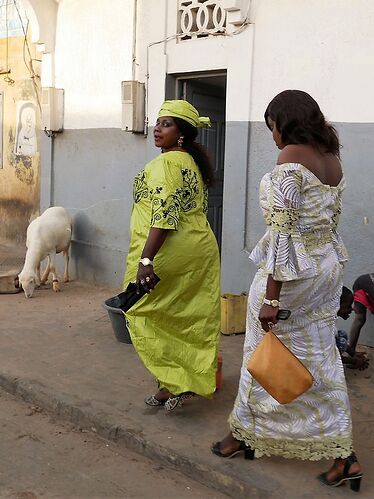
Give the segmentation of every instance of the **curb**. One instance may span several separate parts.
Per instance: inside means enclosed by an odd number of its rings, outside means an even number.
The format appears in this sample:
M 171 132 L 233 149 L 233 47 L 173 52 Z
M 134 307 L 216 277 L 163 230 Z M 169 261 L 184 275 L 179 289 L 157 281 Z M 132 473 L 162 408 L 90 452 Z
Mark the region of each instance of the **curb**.
M 194 461 L 166 447 L 162 447 L 143 437 L 140 433 L 111 422 L 107 414 L 101 416 L 87 409 L 83 409 L 73 403 L 63 396 L 52 392 L 44 385 L 36 381 L 31 380 L 27 381 L 0 373 L 0 388 L 25 401 L 36 405 L 83 429 L 89 430 L 126 448 L 168 467 L 176 470 L 206 486 L 237 499 L 263 499 L 280 497 L 277 492 L 263 487 L 263 482 L 260 476 L 253 477 L 253 481 L 260 485 L 251 484 L 218 469 L 214 469 L 201 462 Z

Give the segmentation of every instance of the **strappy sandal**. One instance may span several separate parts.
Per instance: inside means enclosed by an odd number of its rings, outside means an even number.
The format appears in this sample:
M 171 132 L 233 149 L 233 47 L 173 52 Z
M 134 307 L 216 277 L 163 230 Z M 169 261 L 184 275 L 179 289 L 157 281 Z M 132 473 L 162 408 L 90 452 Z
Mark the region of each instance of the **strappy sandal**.
M 160 407 L 165 405 L 166 401 L 164 400 L 159 400 L 153 395 L 151 395 L 144 400 L 145 404 L 152 407 Z
M 245 444 L 245 442 L 241 441 L 240 440 L 240 444 L 239 448 L 227 454 L 222 453 L 220 447 L 221 442 L 216 442 L 211 448 L 212 453 L 220 457 L 227 458 L 231 458 L 235 457 L 238 453 L 244 452 L 244 458 L 246 459 L 253 460 L 254 458 L 255 450 Z
M 349 474 L 349 470 L 351 465 L 358 462 L 356 455 L 353 452 L 346 460 L 344 465 L 343 474 L 336 479 L 331 481 L 327 479 L 328 472 L 323 473 L 318 477 L 321 482 L 326 485 L 334 487 L 338 487 L 348 480 L 352 491 L 359 492 L 363 475 L 362 471 L 354 474 Z
M 166 412 L 170 412 L 177 408 L 182 406 L 184 401 L 193 397 L 194 397 L 195 394 L 191 392 L 185 392 L 181 394 L 173 397 L 170 397 L 165 403 L 165 410 Z

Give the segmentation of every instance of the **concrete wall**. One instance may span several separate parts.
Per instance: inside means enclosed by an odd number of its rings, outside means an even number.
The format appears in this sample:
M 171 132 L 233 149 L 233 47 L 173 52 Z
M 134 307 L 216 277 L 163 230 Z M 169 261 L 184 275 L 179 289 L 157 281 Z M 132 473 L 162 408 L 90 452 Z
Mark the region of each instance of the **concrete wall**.
M 38 106 L 39 91 L 37 77 L 34 83 L 26 66 L 23 55 L 24 37 L 17 36 L 9 38 L 8 44 L 6 38 L 0 38 L 0 66 L 3 70 L 8 67 L 11 71 L 8 76 L 15 82 L 11 85 L 3 75 L 0 79 L 0 92 L 3 96 L 3 106 L 0 112 L 0 121 L 4 124 L 1 130 L 3 147 L 0 151 L 0 239 L 24 244 L 26 237 L 26 230 L 30 220 L 39 215 L 39 176 L 40 154 L 40 114 Z M 23 102 L 28 102 L 33 106 L 36 122 L 32 129 L 32 140 L 36 146 L 32 155 L 15 153 L 19 128 L 18 128 L 21 106 Z M 37 59 L 35 47 L 30 44 L 31 57 Z M 39 62 L 34 61 L 34 68 L 37 74 L 39 73 Z M 29 58 L 27 51 L 25 55 L 27 62 Z M 8 51 L 8 61 L 5 59 Z
M 374 105 L 369 95 L 374 83 L 374 71 L 370 62 L 370 54 L 374 44 L 371 27 L 374 19 L 374 6 L 372 2 L 360 0 L 353 5 L 349 0 L 318 1 L 270 0 L 253 0 L 249 12 L 249 19 L 253 24 L 240 33 L 231 36 L 179 41 L 171 39 L 166 43 L 148 46 L 148 68 L 143 68 L 145 45 L 172 36 L 176 28 L 176 3 L 171 1 L 151 6 L 146 1 L 148 15 L 153 8 L 153 17 L 165 15 L 166 26 L 153 24 L 149 32 L 141 31 L 143 52 L 139 48 L 139 74 L 149 73 L 148 115 L 151 123 L 155 118 L 159 103 L 163 98 L 164 73 L 176 74 L 219 69 L 227 69 L 227 119 L 222 256 L 223 291 L 228 292 L 240 292 L 246 289 L 253 273 L 246 260 L 247 252 L 251 250 L 264 228 L 258 205 L 258 186 L 261 176 L 276 164 L 277 151 L 263 122 L 263 113 L 268 103 L 275 94 L 287 88 L 300 88 L 309 92 L 316 98 L 327 117 L 336 123 L 341 132 L 344 145 L 343 160 L 350 172 L 359 156 L 366 155 L 367 162 L 372 155 L 372 147 L 368 140 L 374 118 Z M 354 253 L 360 254 L 356 240 L 368 240 L 372 225 L 362 226 L 362 220 L 368 213 L 362 204 L 357 207 L 355 228 L 364 232 L 352 234 L 352 220 L 343 217 L 342 226 Z M 348 182 L 355 182 L 346 193 L 347 212 L 352 202 L 360 178 L 347 174 Z M 349 282 L 359 270 L 357 263 L 347 269 Z M 360 268 L 371 266 L 370 257 L 361 257 Z M 368 188 L 362 188 L 366 205 L 370 206 Z
M 67 130 L 55 141 L 54 152 L 54 205 L 64 205 L 74 217 L 74 225 L 72 249 L 72 271 L 76 278 L 120 286 L 123 278 L 125 256 L 129 243 L 129 224 L 132 202 L 132 180 L 145 163 L 144 137 L 140 136 L 136 137 L 116 129 Z
M 121 128 L 121 81 L 131 79 L 132 73 L 133 8 L 134 0 L 111 0 L 107 3 L 100 0 L 63 0 L 59 6 L 57 22 L 55 57 L 55 86 L 65 90 L 65 104 L 64 129 L 81 129 Z
M 335 122 L 373 122 L 374 104 L 372 97 L 372 90 L 374 83 L 374 69 L 369 60 L 374 49 L 373 25 L 374 21 L 374 3 L 370 0 L 313 0 L 254 0 L 252 4 L 251 15 L 255 28 L 251 121 L 262 121 L 264 108 L 272 97 L 286 88 L 301 88 L 314 96 L 329 119 Z
M 340 232 L 347 247 L 350 259 L 345 268 L 345 285 L 351 289 L 354 281 L 359 275 L 373 271 L 373 261 L 371 247 L 374 240 L 374 229 L 372 215 L 374 204 L 371 193 L 373 182 L 372 160 L 374 149 L 372 139 L 374 132 L 374 124 L 362 123 L 334 123 L 338 131 L 342 145 L 341 153 L 344 171 L 347 181 L 347 187 L 343 199 L 343 209 L 340 227 Z M 250 154 L 249 158 L 248 183 L 246 239 L 246 250 L 250 252 L 264 232 L 265 227 L 258 203 L 258 187 L 262 176 L 273 167 L 276 162 L 278 151 L 274 146 L 271 135 L 266 126 L 263 122 L 253 122 L 250 128 Z M 362 332 L 362 338 L 365 343 L 374 345 L 374 337 L 372 333 L 374 324 L 373 316 L 368 313 L 368 320 Z M 256 271 L 254 264 L 250 263 L 250 271 L 249 282 Z M 346 324 L 341 321 L 340 328 L 349 330 L 350 320 Z M 365 224 L 364 216 L 368 218 L 370 224 Z M 240 268 L 236 277 L 240 279 Z
M 372 29 L 374 18 L 374 4 L 369 0 L 314 0 L 280 0 L 226 1 L 225 5 L 242 9 L 230 12 L 230 21 L 248 13 L 251 24 L 246 27 L 228 23 L 228 35 L 181 41 L 176 39 L 178 2 L 174 0 L 138 0 L 136 30 L 133 24 L 135 0 L 87 1 L 62 0 L 58 5 L 55 62 L 55 86 L 65 89 L 65 131 L 54 140 L 54 147 L 44 140 L 45 152 L 42 171 L 42 199 L 68 207 L 75 216 L 73 257 L 76 276 L 120 286 L 128 242 L 128 223 L 131 207 L 131 186 L 133 177 L 145 162 L 157 154 L 150 135 L 146 138 L 120 131 L 121 116 L 120 81 L 134 78 L 147 84 L 147 115 L 150 133 L 165 95 L 165 76 L 219 70 L 227 72 L 226 137 L 222 261 L 223 292 L 241 292 L 247 290 L 255 270 L 246 257 L 263 232 L 264 226 L 258 206 L 258 187 L 261 176 L 276 164 L 277 151 L 263 122 L 263 112 L 272 96 L 287 88 L 299 88 L 310 92 L 320 104 L 326 116 L 336 124 L 344 147 L 342 156 L 348 182 L 342 220 L 342 231 L 351 256 L 347 269 L 346 284 L 351 286 L 356 275 L 373 270 L 369 248 L 372 241 L 373 227 L 369 211 L 373 206 L 369 191 L 374 176 L 370 163 L 373 152 L 371 138 L 374 120 L 374 104 L 371 98 L 374 76 L 371 54 L 374 48 Z M 363 218 L 369 215 L 369 225 L 363 225 Z
M 121 81 L 132 79 L 133 22 L 133 0 L 112 0 L 106 3 L 99 0 L 64 0 L 59 3 L 56 27 L 56 42 L 53 61 L 45 61 L 47 80 L 64 89 L 64 132 L 51 139 L 44 137 L 42 143 L 41 206 L 43 210 L 51 205 L 62 205 L 70 211 L 74 220 L 72 251 L 72 275 L 77 278 L 120 286 L 123 278 L 125 258 L 129 241 L 128 228 L 132 202 L 132 179 L 145 164 L 145 138 L 121 131 Z M 49 73 L 54 67 L 54 74 Z

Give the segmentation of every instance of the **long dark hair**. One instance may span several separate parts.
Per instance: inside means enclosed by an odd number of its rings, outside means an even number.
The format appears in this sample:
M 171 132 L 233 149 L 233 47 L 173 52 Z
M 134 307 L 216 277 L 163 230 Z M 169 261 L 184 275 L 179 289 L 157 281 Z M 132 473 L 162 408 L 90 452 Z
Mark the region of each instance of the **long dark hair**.
M 173 116 L 173 118 L 179 130 L 184 138 L 182 147 L 190 154 L 200 169 L 204 184 L 208 187 L 212 186 L 214 182 L 214 172 L 211 160 L 205 148 L 199 143 L 195 142 L 198 132 L 197 128 L 184 120 Z
M 336 129 L 326 120 L 317 103 L 308 93 L 298 90 L 285 90 L 273 98 L 266 110 L 264 116 L 266 125 L 270 128 L 268 121 L 269 117 L 274 121 L 278 130 L 281 133 L 283 144 L 308 144 L 313 145 L 318 148 L 321 152 L 334 154 L 335 156 L 340 157 L 340 145 L 338 135 Z

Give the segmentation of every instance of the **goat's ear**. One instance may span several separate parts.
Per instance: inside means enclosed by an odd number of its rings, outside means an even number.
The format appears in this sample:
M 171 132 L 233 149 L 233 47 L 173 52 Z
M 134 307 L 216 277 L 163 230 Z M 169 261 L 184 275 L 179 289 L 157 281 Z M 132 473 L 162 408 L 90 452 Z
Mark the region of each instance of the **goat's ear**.
M 15 277 L 14 281 L 14 285 L 16 289 L 22 289 L 22 286 L 19 281 L 19 276 L 18 276 L 16 277 Z

